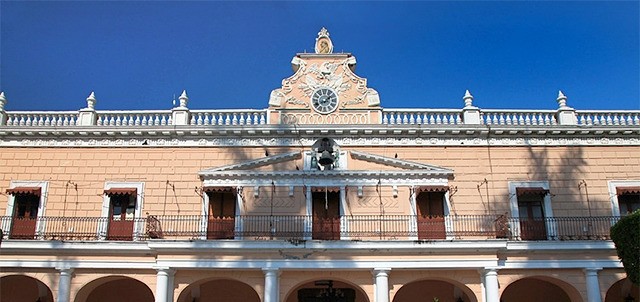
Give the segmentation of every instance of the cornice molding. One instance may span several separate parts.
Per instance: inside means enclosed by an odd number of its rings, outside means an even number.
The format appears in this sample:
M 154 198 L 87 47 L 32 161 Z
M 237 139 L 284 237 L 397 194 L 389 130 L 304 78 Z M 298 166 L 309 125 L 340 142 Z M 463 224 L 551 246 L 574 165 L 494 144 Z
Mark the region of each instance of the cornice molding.
M 14 128 L 0 127 L 0 147 L 199 147 L 234 146 L 310 146 L 319 138 L 330 137 L 343 146 L 385 146 L 389 145 L 418 146 L 544 146 L 569 145 L 583 146 L 600 145 L 640 145 L 640 127 L 634 126 L 606 127 L 557 126 L 545 127 L 502 127 L 449 125 L 431 126 L 418 125 L 412 126 L 344 126 L 339 125 L 323 126 L 312 126 L 262 125 L 249 127 L 245 126 L 158 126 L 142 128 L 114 127 L 72 127 Z
M 452 175 L 448 171 L 418 170 L 388 171 L 364 171 L 342 170 L 318 171 L 320 170 L 270 171 L 233 170 L 231 171 L 218 171 L 205 173 L 201 172 L 200 176 L 203 180 L 205 186 L 268 186 L 272 185 L 281 186 L 364 186 L 387 185 L 405 185 L 409 183 L 420 186 L 441 185 L 447 185 L 447 180 Z
M 221 167 L 206 169 L 198 173 L 201 175 L 206 175 L 212 173 L 225 171 L 240 170 L 244 170 L 253 169 L 265 166 L 294 160 L 302 158 L 301 152 L 295 151 L 297 152 L 292 152 L 270 156 L 265 157 L 254 160 L 245 161 L 240 163 L 222 166 Z
M 350 153 L 352 158 L 366 161 L 399 168 L 408 169 L 422 169 L 437 172 L 444 173 L 453 174 L 453 170 L 447 169 L 440 167 L 429 165 L 403 160 L 396 159 L 369 153 L 353 150 L 351 150 Z

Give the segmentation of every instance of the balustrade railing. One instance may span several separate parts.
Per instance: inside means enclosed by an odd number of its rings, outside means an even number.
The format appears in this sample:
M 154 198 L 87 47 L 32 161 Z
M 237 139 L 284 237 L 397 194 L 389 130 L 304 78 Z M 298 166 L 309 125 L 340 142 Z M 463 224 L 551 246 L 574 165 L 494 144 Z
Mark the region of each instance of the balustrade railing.
M 172 113 L 168 110 L 149 110 L 147 111 L 97 111 L 97 120 L 96 124 L 99 126 L 161 126 L 172 125 Z
M 450 126 L 472 124 L 479 124 L 488 126 L 521 127 L 533 126 L 544 127 L 560 125 L 558 118 L 559 110 L 522 110 L 474 109 L 474 113 L 469 115 L 469 121 L 465 121 L 466 109 L 391 109 L 381 109 L 381 125 L 409 125 Z M 20 128 L 25 127 L 65 127 L 72 126 L 135 127 L 168 126 L 176 125 L 173 110 L 145 110 L 109 111 L 105 110 L 91 111 L 81 111 L 0 111 L 0 124 L 3 116 L 7 119 L 0 126 Z M 262 125 L 270 123 L 268 109 L 260 109 L 190 110 L 185 108 L 181 110 L 187 113 L 187 118 L 181 117 L 177 123 L 194 126 L 243 126 Z M 576 119 L 564 118 L 563 125 L 614 127 L 619 126 L 640 126 L 640 110 L 613 111 L 577 110 L 569 109 Z M 341 112 L 331 115 L 315 115 L 309 112 L 281 112 L 279 123 L 288 124 L 371 124 L 370 112 Z M 83 113 L 87 117 L 81 119 Z
M 482 124 L 487 125 L 512 126 L 543 126 L 558 125 L 555 114 L 556 114 L 556 110 L 481 110 L 481 116 Z
M 454 125 L 463 124 L 461 115 L 462 111 L 458 109 L 384 109 L 382 112 L 382 124 L 393 125 Z
M 54 127 L 75 126 L 77 121 L 78 115 L 78 111 L 46 111 L 42 112 L 28 111 L 11 111 L 7 113 L 6 126 L 17 127 Z
M 189 124 L 192 125 L 239 125 L 246 126 L 267 124 L 267 110 L 191 110 L 191 118 Z
M 351 215 L 334 218 L 322 218 L 300 215 L 253 215 L 219 218 L 210 218 L 198 215 L 190 216 L 151 216 L 129 220 L 111 220 L 107 217 L 59 217 L 15 218 L 8 216 L 0 217 L 0 225 L 4 234 L 4 239 L 89 241 L 102 240 L 143 240 L 156 239 L 179 240 L 204 240 L 225 239 L 248 240 L 307 240 L 312 239 L 345 240 L 477 240 L 495 239 L 516 240 L 606 240 L 610 239 L 609 228 L 618 221 L 619 217 L 610 216 L 588 217 L 559 217 L 539 219 L 524 219 L 499 215 L 457 215 L 429 217 L 410 215 Z
M 640 111 L 595 111 L 577 110 L 576 112 L 578 125 L 587 126 L 623 126 L 640 125 Z

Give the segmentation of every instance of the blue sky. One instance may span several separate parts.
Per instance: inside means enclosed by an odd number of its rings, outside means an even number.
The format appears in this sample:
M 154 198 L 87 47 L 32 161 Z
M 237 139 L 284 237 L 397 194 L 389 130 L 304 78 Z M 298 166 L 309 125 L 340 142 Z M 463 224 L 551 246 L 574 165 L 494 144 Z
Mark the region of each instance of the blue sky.
M 638 1 L 579 1 L 435 2 L 224 2 L 202 1 L 182 2 L 136 1 L 101 2 L 91 1 L 1 1 L 0 6 L 0 88 L 8 99 L 7 110 L 76 110 L 85 106 L 88 93 L 95 91 L 98 101 L 96 109 L 167 109 L 172 107 L 173 96 L 186 89 L 190 98 L 189 107 L 193 109 L 216 108 L 266 108 L 270 91 L 280 86 L 281 80 L 292 74 L 290 60 L 297 52 L 311 52 L 319 29 L 324 25 L 329 31 L 336 51 L 352 52 L 358 61 L 356 73 L 368 79 L 368 85 L 379 91 L 382 107 L 462 108 L 465 88 L 475 96 L 474 104 L 482 108 L 511 108 L 556 109 L 557 90 L 563 90 L 569 99 L 568 104 L 577 109 L 640 109 L 640 6 Z

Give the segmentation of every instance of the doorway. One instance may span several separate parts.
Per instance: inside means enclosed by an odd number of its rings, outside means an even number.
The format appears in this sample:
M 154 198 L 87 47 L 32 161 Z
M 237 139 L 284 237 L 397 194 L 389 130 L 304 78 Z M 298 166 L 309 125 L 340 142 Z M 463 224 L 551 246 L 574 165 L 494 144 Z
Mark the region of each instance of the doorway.
M 416 198 L 417 212 L 418 238 L 419 240 L 432 239 L 446 239 L 445 217 L 444 212 L 445 192 L 419 192 Z
M 323 191 L 312 192 L 312 204 L 313 222 L 312 239 L 323 240 L 340 240 L 340 191 L 333 191 L 325 190 Z
M 220 192 L 207 192 L 209 200 L 208 224 L 207 231 L 207 239 L 234 239 L 236 204 L 236 195 L 234 191 L 224 191 Z

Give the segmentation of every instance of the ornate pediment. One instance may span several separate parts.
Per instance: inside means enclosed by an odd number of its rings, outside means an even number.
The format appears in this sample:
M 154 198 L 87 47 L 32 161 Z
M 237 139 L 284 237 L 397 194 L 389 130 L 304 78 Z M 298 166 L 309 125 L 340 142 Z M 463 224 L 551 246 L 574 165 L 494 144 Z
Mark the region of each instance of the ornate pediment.
M 272 181 L 277 179 L 281 182 L 290 183 L 305 182 L 309 183 L 326 181 L 343 183 L 346 178 L 352 184 L 374 183 L 380 179 L 384 179 L 388 183 L 400 182 L 411 180 L 420 183 L 427 182 L 431 179 L 445 179 L 453 176 L 453 170 L 435 166 L 352 150 L 348 152 L 353 162 L 340 169 L 323 171 L 316 169 L 308 169 L 303 162 L 302 157 L 307 156 L 305 152 L 293 152 L 263 157 L 258 159 L 245 161 L 239 163 L 206 169 L 199 172 L 200 177 L 211 183 L 223 181 L 234 183 L 255 183 Z M 349 166 L 362 167 L 355 162 L 360 161 L 373 164 L 370 169 L 350 169 Z M 281 167 L 296 167 L 283 169 Z
M 356 62 L 355 57 L 348 53 L 333 53 L 333 46 L 327 31 L 323 27 L 316 40 L 315 53 L 309 53 L 297 54 L 292 60 L 292 66 L 295 73 L 290 77 L 283 80 L 281 87 L 271 92 L 269 103 L 270 109 L 285 110 L 291 110 L 322 115 L 335 114 L 343 114 L 339 111 L 346 109 L 379 109 L 380 102 L 378 94 L 374 89 L 367 87 L 367 80 L 354 74 Z
M 363 152 L 352 150 L 350 153 L 352 158 L 369 162 L 378 164 L 384 166 L 398 168 L 408 170 L 419 170 L 430 171 L 435 173 L 442 174 L 453 175 L 453 170 L 431 165 L 424 164 L 411 161 L 404 160 Z

